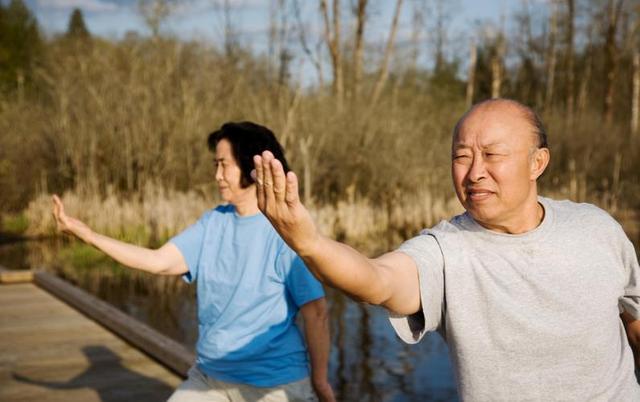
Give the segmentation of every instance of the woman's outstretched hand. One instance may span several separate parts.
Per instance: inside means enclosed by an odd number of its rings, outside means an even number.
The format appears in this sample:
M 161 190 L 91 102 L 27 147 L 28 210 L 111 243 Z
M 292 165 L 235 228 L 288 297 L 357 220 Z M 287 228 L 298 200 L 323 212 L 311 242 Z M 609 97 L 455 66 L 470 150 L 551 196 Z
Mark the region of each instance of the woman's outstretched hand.
M 256 184 L 258 203 L 259 208 L 269 220 L 286 243 L 302 257 L 313 254 L 313 250 L 319 237 L 316 227 L 309 212 L 301 203 L 299 197 L 297 176 L 291 171 L 285 174 L 282 164 L 268 150 L 259 155 L 254 156 L 255 171 L 253 173 Z
M 64 206 L 61 200 L 57 195 L 53 195 L 53 213 L 58 230 L 66 233 L 74 235 L 88 243 L 93 232 L 86 224 L 79 220 L 69 216 L 67 216 L 64 210 Z

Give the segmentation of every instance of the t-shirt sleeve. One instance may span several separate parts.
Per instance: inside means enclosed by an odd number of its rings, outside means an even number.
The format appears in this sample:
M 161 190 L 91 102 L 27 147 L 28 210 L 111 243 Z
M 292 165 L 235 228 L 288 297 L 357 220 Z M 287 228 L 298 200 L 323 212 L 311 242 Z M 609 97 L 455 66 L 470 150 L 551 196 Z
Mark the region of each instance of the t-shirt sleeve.
M 437 330 L 442 322 L 444 302 L 444 276 L 443 272 L 444 262 L 441 249 L 435 237 L 427 232 L 423 232 L 418 236 L 411 239 L 402 244 L 397 251 L 404 253 L 413 259 L 418 270 L 421 304 L 421 311 L 412 315 L 406 316 L 390 313 L 389 319 L 398 336 L 406 343 L 414 344 L 420 341 L 427 332 Z
M 620 228 L 622 240 L 621 258 L 624 269 L 625 279 L 624 292 L 624 296 L 620 298 L 619 302 L 620 308 L 626 311 L 636 319 L 640 319 L 640 269 L 637 256 L 633 245 Z
M 206 213 L 197 221 L 182 232 L 170 239 L 170 242 L 174 244 L 179 250 L 183 256 L 188 267 L 188 272 L 183 275 L 183 279 L 188 283 L 192 283 L 197 277 L 199 262 L 205 235 L 209 213 Z
M 325 296 L 322 284 L 312 275 L 301 258 L 296 254 L 285 244 L 282 251 L 279 256 L 278 264 L 280 268 L 280 272 L 284 279 L 285 285 L 295 304 L 298 308 L 305 304 Z

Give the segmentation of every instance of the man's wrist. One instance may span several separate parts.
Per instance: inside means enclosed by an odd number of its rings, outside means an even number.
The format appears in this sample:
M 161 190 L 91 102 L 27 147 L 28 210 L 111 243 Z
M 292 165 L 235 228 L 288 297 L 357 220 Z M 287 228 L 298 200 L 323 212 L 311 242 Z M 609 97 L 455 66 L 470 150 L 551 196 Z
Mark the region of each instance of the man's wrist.
M 323 238 L 320 234 L 316 232 L 315 235 L 303 244 L 300 244 L 297 248 L 296 252 L 299 256 L 303 258 L 312 257 L 316 255 L 321 245 Z

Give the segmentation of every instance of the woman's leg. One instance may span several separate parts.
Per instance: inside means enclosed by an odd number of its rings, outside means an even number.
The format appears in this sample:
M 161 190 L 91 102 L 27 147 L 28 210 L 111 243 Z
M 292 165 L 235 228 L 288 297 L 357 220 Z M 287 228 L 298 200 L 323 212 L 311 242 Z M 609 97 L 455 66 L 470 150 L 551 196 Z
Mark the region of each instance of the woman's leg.
M 236 384 L 236 388 L 229 392 L 232 402 L 315 402 L 317 399 L 311 385 L 309 378 L 275 387 L 264 388 L 241 384 Z
M 214 383 L 195 366 L 192 366 L 188 373 L 188 377 L 174 392 L 167 402 L 232 402 L 228 396 L 227 391 L 223 388 L 217 388 Z

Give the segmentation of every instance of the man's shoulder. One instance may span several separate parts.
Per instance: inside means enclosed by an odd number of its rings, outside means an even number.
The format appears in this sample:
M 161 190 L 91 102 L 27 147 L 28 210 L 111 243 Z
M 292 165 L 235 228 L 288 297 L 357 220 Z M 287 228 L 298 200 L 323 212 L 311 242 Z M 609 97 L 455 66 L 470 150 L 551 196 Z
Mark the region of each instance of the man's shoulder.
M 599 234 L 598 238 L 611 240 L 625 237 L 624 232 L 620 224 L 605 210 L 593 204 L 587 203 L 579 203 L 568 200 L 561 200 L 541 199 L 546 208 L 552 207 L 555 217 L 556 227 L 568 230 L 573 233 L 578 232 L 583 232 L 592 235 Z
M 441 235 L 450 234 L 454 234 L 463 232 L 469 230 L 470 226 L 472 223 L 471 219 L 467 212 L 454 216 L 447 220 L 442 220 L 437 224 L 430 228 L 427 228 L 421 231 L 421 234 Z
M 580 203 L 569 200 L 556 200 L 548 198 L 540 197 L 540 199 L 545 208 L 552 208 L 557 219 L 561 222 L 579 222 L 583 224 L 590 223 L 616 223 L 615 219 L 606 211 L 594 204 L 582 202 Z

